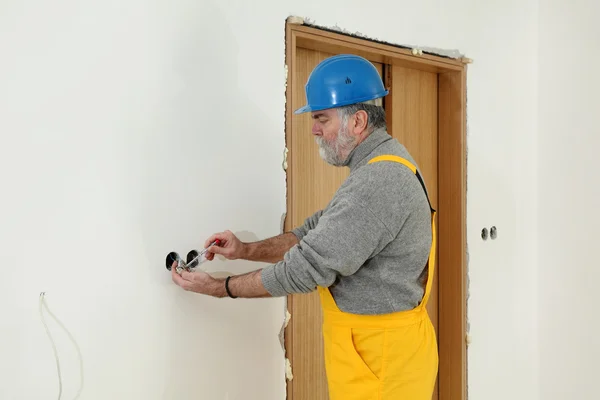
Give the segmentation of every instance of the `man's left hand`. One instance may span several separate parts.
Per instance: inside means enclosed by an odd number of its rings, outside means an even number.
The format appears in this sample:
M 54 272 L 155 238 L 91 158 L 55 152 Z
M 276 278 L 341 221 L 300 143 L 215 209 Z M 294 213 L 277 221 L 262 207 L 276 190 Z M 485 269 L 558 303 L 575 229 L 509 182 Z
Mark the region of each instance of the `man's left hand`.
M 226 296 L 226 292 L 224 288 L 224 281 L 214 278 L 205 272 L 201 271 L 190 272 L 183 270 L 180 275 L 176 270 L 177 262 L 175 261 L 172 266 L 171 269 L 172 278 L 175 283 L 186 291 L 190 291 L 215 297 L 222 297 Z

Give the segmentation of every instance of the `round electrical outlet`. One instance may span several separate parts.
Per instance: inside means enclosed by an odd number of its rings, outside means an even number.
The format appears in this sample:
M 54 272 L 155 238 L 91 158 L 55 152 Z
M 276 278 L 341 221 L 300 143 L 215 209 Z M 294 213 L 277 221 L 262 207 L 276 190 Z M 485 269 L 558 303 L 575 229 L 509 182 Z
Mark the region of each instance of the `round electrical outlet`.
M 191 263 L 192 260 L 199 255 L 198 251 L 194 250 L 191 250 L 187 255 L 186 261 L 186 265 L 191 268 L 194 268 L 199 265 L 199 261 L 197 260 L 193 261 L 193 263 Z
M 483 228 L 481 234 L 481 236 L 484 241 L 488 239 L 488 230 L 487 228 Z
M 490 236 L 492 240 L 495 240 L 497 237 L 497 228 L 494 226 L 492 226 L 490 230 Z
M 167 270 L 171 271 L 171 268 L 174 262 L 179 262 L 181 258 L 180 257 L 177 252 L 170 252 L 167 256 L 165 261 Z

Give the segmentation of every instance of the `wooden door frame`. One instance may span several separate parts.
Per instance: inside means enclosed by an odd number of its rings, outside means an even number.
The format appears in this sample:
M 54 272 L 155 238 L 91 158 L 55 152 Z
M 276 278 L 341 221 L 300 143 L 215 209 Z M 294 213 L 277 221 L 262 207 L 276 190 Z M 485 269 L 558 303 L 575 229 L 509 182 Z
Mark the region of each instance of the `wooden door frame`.
M 294 73 L 296 69 L 296 47 L 332 53 L 353 53 L 384 65 L 397 65 L 438 74 L 438 259 L 436 266 L 438 277 L 438 314 L 439 356 L 440 360 L 438 380 L 440 400 L 465 400 L 467 391 L 466 316 L 466 134 L 466 64 L 461 60 L 429 54 L 415 54 L 408 48 L 381 43 L 302 24 L 286 21 L 286 64 L 288 71 L 286 93 L 285 127 L 286 143 L 291 143 L 293 110 L 291 108 Z M 292 314 L 284 333 L 286 354 L 290 362 L 294 356 L 291 352 L 293 338 L 291 334 L 294 318 Z M 294 178 L 289 168 L 287 174 L 287 209 L 292 210 L 291 182 Z M 293 392 L 294 380 L 287 380 L 287 398 L 293 400 Z M 291 219 L 288 213 L 284 226 L 286 231 L 292 230 Z M 290 311 L 295 296 L 287 296 L 287 306 Z M 392 100 L 393 93 L 389 93 L 387 101 Z

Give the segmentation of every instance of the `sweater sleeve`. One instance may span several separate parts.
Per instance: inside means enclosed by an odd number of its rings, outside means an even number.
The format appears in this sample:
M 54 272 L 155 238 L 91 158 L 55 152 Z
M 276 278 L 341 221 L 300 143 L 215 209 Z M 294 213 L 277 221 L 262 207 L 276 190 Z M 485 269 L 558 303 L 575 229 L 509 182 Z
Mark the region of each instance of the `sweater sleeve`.
M 297 227 L 291 231 L 300 241 L 308 232 L 316 227 L 320 217 L 324 210 L 319 210 L 305 220 L 303 225 Z
M 328 287 L 335 282 L 337 276 L 347 276 L 356 272 L 368 259 L 372 257 L 394 238 L 380 219 L 368 208 L 350 195 L 345 195 L 336 200 L 320 217 L 316 226 L 305 234 L 299 244 L 291 248 L 280 262 L 262 269 L 262 277 L 263 285 L 272 296 L 283 296 L 294 293 L 307 293 L 315 290 L 317 286 Z

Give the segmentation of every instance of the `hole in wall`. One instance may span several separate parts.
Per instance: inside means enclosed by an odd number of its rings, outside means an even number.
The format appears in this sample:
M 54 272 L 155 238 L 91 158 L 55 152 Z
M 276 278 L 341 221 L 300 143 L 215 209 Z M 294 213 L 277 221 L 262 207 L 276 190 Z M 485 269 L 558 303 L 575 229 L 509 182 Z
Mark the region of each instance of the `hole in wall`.
M 171 267 L 173 263 L 173 262 L 177 261 L 178 263 L 180 259 L 180 256 L 175 252 L 170 252 L 167 256 L 165 261 L 167 270 L 171 271 Z
M 492 240 L 496 239 L 497 237 L 497 228 L 494 226 L 492 226 L 490 230 L 490 236 Z
M 192 264 L 191 261 L 200 254 L 199 253 L 199 252 L 195 250 L 191 250 L 187 255 L 186 261 L 186 265 L 191 268 L 193 268 L 200 264 L 199 263 L 198 260 L 195 260 Z

